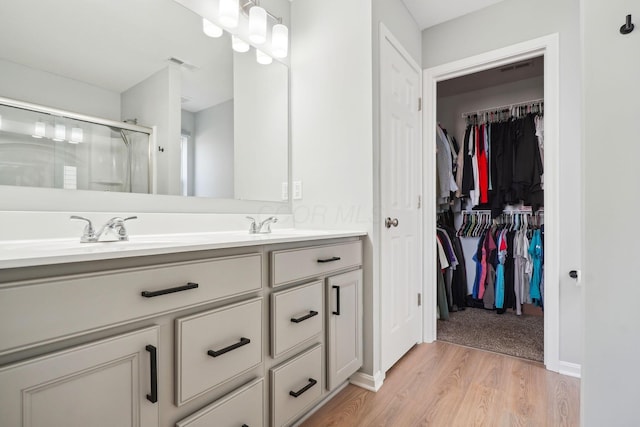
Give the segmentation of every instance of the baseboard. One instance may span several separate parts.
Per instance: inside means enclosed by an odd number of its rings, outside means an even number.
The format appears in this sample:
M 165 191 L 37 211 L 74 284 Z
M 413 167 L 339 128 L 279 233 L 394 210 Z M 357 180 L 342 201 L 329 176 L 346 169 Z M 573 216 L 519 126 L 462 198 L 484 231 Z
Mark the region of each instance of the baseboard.
M 558 372 L 561 374 L 578 378 L 581 378 L 581 366 L 582 365 L 568 362 L 560 361 L 558 365 L 559 369 Z
M 385 376 L 384 372 L 378 371 L 373 376 L 366 374 L 362 372 L 357 372 L 349 378 L 349 382 L 352 384 L 370 391 L 376 392 L 382 387 Z

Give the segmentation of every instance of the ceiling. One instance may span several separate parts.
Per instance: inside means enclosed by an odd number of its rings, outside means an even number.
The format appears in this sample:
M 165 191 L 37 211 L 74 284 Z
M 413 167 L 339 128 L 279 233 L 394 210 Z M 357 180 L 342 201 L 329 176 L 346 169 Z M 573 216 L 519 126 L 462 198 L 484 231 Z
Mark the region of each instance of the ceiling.
M 487 7 L 505 0 L 450 0 L 446 1 L 438 0 L 402 0 L 418 24 L 421 30 Z
M 470 74 L 438 83 L 437 91 L 438 97 L 446 97 L 510 83 L 526 79 L 544 76 L 544 56 L 538 57 L 504 66 Z

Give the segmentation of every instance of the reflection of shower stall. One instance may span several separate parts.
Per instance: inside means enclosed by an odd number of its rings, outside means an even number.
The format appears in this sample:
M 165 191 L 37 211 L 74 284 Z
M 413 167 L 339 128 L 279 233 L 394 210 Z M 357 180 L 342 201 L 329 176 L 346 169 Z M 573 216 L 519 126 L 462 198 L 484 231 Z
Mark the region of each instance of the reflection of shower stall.
M 4 98 L 0 99 L 0 185 L 8 185 L 121 192 L 149 193 L 151 189 L 150 137 L 152 130 L 135 124 L 108 120 L 49 108 Z

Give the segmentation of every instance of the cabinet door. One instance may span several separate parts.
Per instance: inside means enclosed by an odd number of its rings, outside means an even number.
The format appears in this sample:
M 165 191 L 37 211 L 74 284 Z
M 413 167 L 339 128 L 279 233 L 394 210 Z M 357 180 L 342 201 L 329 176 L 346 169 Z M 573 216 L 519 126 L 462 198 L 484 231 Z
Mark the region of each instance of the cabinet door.
M 154 362 L 158 339 L 158 327 L 152 327 L 84 345 L 5 367 L 0 369 L 0 425 L 7 427 L 47 427 L 54 426 L 77 427 L 135 427 L 158 426 L 158 404 L 149 400 L 157 400 L 157 392 L 151 388 L 157 385 L 155 374 L 158 359 Z
M 328 320 L 327 343 L 327 387 L 331 390 L 346 380 L 362 366 L 363 360 L 363 285 L 362 270 L 354 271 L 331 277 L 327 281 L 327 311 L 326 316 Z

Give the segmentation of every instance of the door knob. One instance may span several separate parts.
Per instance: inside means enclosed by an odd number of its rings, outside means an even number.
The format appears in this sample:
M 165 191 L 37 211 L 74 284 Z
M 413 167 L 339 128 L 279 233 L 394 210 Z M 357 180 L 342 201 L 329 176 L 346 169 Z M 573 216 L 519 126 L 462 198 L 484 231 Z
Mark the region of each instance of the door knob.
M 385 220 L 385 224 L 386 228 L 391 228 L 391 226 L 397 227 L 399 223 L 398 219 L 396 218 L 392 219 L 389 217 L 388 216 Z

